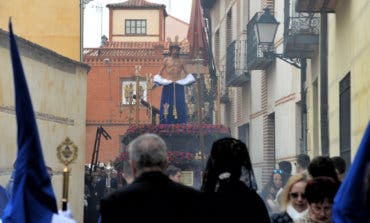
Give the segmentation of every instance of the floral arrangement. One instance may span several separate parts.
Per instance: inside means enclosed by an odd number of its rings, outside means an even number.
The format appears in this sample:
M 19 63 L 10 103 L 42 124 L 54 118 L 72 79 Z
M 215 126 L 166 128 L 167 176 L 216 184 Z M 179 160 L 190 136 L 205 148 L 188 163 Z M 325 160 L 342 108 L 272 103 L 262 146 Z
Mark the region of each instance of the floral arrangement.
M 153 133 L 157 134 L 161 136 L 180 136 L 184 135 L 189 136 L 199 136 L 201 132 L 204 136 L 211 136 L 215 138 L 220 138 L 223 136 L 230 136 L 230 130 L 223 125 L 201 124 L 203 125 L 195 124 L 161 124 L 157 125 L 145 124 L 140 124 L 138 125 L 133 125 L 129 127 L 125 134 L 123 140 L 126 145 L 133 139 L 139 135 L 145 133 Z
M 169 135 L 178 134 L 200 134 L 201 129 L 202 130 L 204 135 L 205 134 L 229 134 L 229 129 L 225 127 L 220 125 L 204 124 L 201 125 L 197 124 L 161 124 L 157 125 L 145 124 L 142 124 L 138 125 L 133 125 L 128 129 L 126 133 L 127 135 L 134 134 L 140 134 L 148 132 L 152 133 L 156 133 L 160 135 L 164 135 L 165 134 Z
M 194 165 L 200 165 L 200 160 L 195 159 L 195 154 L 189 152 L 179 151 L 168 151 L 167 153 L 169 164 L 170 165 L 174 165 L 181 168 L 190 167 Z M 116 170 L 122 170 L 123 168 L 124 163 L 127 163 L 129 158 L 127 152 L 121 152 L 115 159 L 113 163 L 114 166 Z
M 190 164 L 194 159 L 194 154 L 190 153 L 191 152 L 175 151 L 169 151 L 168 153 L 167 151 L 168 157 L 168 159 L 169 163 L 176 166 L 186 164 Z
M 168 157 L 170 165 L 174 165 L 183 169 L 200 169 L 202 157 L 198 153 L 203 149 L 204 153 L 203 157 L 203 161 L 206 160 L 206 156 L 209 152 L 211 146 L 214 141 L 221 138 L 230 136 L 231 134 L 229 129 L 223 125 L 201 124 L 202 125 L 190 123 L 188 124 L 158 124 L 160 125 L 145 124 L 131 125 L 128 129 L 123 137 L 122 141 L 125 147 L 126 148 L 129 143 L 138 136 L 144 133 L 154 133 L 162 137 L 166 142 L 168 149 Z M 128 154 L 125 152 L 118 155 L 115 161 L 119 163 L 127 162 L 128 158 Z M 204 135 L 203 148 L 200 148 L 200 136 Z

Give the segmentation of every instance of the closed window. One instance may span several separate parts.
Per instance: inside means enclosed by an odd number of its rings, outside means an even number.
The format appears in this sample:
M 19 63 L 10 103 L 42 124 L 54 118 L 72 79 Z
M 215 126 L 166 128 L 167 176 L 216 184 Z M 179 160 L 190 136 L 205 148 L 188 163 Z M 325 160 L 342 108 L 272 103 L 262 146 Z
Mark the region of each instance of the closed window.
M 125 21 L 125 34 L 128 35 L 146 35 L 146 20 L 134 20 L 128 19 L 126 20 Z

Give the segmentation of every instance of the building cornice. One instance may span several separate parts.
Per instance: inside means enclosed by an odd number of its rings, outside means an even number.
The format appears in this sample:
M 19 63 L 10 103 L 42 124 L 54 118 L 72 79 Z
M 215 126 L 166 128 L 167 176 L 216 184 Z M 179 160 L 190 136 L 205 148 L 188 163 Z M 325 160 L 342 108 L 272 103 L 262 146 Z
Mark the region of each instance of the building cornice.
M 62 67 L 67 67 L 72 65 L 75 66 L 79 66 L 85 69 L 89 72 L 90 66 L 84 63 L 79 62 L 59 54 L 54 51 L 32 42 L 16 35 L 15 36 L 18 47 L 20 51 L 22 56 L 33 58 L 50 63 L 54 61 L 56 69 L 62 64 L 66 64 Z M 0 45 L 8 49 L 9 49 L 9 32 L 4 30 L 0 28 Z

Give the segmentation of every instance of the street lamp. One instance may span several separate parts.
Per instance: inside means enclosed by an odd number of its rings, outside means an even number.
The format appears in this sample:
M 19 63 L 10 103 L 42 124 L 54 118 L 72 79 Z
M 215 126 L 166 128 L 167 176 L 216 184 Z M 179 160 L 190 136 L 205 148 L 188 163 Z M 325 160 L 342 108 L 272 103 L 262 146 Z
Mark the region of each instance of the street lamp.
M 301 74 L 301 99 L 302 103 L 301 108 L 301 123 L 302 127 L 301 128 L 302 133 L 301 153 L 307 153 L 307 144 L 306 131 L 307 127 L 306 112 L 307 114 L 306 107 L 306 91 L 305 87 L 306 77 L 306 67 L 307 65 L 306 58 L 300 57 L 295 59 L 287 58 L 282 54 L 278 54 L 271 50 L 267 47 L 263 53 L 265 57 L 269 57 L 271 58 L 276 57 L 294 66 L 300 70 Z M 254 29 L 258 44 L 269 46 L 274 44 L 275 37 L 279 23 L 276 19 L 270 12 L 270 8 L 265 8 L 263 13 L 260 17 L 255 23 L 253 29 Z
M 264 8 L 264 12 L 256 22 L 254 25 L 254 30 L 259 44 L 264 44 L 268 45 L 273 44 L 279 23 L 271 13 L 269 8 Z

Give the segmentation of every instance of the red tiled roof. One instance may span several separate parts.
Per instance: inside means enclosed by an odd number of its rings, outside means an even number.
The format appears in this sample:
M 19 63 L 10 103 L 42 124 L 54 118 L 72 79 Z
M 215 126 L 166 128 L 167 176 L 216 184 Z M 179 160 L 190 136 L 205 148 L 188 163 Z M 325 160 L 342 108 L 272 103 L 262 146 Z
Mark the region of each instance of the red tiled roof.
M 165 17 L 168 16 L 166 9 L 166 5 L 162 4 L 160 4 L 144 1 L 146 0 L 129 0 L 124 2 L 118 3 L 107 4 L 106 7 L 110 9 L 129 9 L 127 8 L 135 9 L 139 8 L 144 9 L 163 9 L 163 13 Z
M 112 57 L 124 59 L 152 59 L 163 58 L 164 47 L 165 43 L 163 42 L 107 42 L 107 44 L 102 47 L 98 48 L 88 48 L 84 49 L 84 58 L 89 59 L 87 58 L 91 58 L 102 57 L 100 58 Z
M 118 3 L 107 4 L 107 7 L 110 8 L 164 8 L 167 7 L 163 4 L 159 4 L 145 1 L 146 0 L 129 0 L 124 2 Z
M 164 51 L 168 50 L 169 42 L 108 42 L 105 46 L 98 48 L 85 48 L 83 53 L 85 58 L 106 57 L 113 57 L 125 59 L 140 59 L 138 58 L 147 59 L 154 59 L 163 58 Z M 182 52 L 187 52 L 188 50 L 187 42 L 183 42 L 185 43 L 180 44 L 182 48 Z
M 105 48 L 125 48 L 123 49 L 132 48 L 136 49 L 151 48 L 155 48 L 162 47 L 167 43 L 163 42 L 107 42 L 107 44 L 102 47 Z

